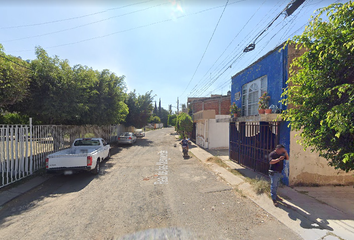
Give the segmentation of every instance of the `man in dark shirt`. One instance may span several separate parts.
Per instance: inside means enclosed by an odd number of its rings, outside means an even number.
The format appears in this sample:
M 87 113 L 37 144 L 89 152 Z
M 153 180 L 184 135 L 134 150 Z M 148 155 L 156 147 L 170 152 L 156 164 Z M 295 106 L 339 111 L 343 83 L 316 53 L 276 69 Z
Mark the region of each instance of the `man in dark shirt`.
M 284 146 L 282 145 L 277 145 L 274 151 L 272 151 L 269 155 L 269 161 L 270 167 L 269 172 L 269 176 L 271 180 L 271 188 L 270 186 L 271 195 L 274 205 L 277 206 L 277 201 L 282 201 L 282 199 L 277 196 L 277 189 L 280 181 L 282 177 L 283 164 L 283 160 L 289 160 L 289 156 Z
M 183 138 L 182 142 L 181 140 L 182 148 L 185 147 L 187 148 L 188 151 L 189 149 L 188 143 L 190 142 L 185 138 L 187 137 L 183 137 Z

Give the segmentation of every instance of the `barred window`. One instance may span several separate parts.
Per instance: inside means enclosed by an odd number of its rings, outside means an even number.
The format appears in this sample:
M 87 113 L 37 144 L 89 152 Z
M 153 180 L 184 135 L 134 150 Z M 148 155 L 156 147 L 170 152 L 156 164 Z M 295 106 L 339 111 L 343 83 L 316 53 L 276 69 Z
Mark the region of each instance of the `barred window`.
M 248 83 L 243 85 L 242 88 L 242 115 L 245 116 L 257 115 L 258 113 L 258 103 L 259 99 L 264 92 L 267 92 L 267 76 L 263 76 L 259 78 Z

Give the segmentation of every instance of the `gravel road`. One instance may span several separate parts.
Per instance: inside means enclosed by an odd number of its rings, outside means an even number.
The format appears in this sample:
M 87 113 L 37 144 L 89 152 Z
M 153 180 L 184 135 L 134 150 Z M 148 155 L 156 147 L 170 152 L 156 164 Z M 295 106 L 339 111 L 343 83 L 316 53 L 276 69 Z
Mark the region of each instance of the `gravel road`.
M 242 196 L 210 170 L 197 159 L 193 158 L 184 160 L 178 147 L 173 147 L 176 142 L 172 127 L 160 130 L 147 132 L 145 138 L 139 139 L 135 145 L 112 148 L 112 158 L 102 164 L 101 173 L 97 176 L 87 173 L 80 173 L 68 176 L 60 175 L 55 176 L 43 184 L 4 206 L 0 211 L 0 239 L 28 239 L 32 240 L 47 239 L 233 239 L 300 239 L 300 237 L 247 198 Z

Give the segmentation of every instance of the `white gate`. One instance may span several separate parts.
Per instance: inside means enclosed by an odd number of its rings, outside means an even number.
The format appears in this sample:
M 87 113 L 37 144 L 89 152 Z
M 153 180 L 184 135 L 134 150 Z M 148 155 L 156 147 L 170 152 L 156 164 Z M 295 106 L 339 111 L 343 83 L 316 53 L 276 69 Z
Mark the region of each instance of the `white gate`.
M 88 126 L 74 126 L 52 125 L 39 125 L 31 126 L 31 122 L 30 125 L 0 125 L 0 188 L 8 185 L 30 175 L 34 172 L 45 167 L 45 159 L 47 155 L 53 152 L 70 147 L 75 138 L 84 137 L 101 137 L 112 143 L 117 141 L 119 134 L 124 131 L 124 126 L 120 125 L 104 126 L 96 126 L 92 125 Z

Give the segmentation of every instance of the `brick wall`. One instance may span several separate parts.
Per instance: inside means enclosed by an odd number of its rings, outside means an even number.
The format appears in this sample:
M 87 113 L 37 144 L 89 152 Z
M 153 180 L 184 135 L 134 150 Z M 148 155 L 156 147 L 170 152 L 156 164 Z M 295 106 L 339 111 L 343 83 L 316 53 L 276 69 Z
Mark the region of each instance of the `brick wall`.
M 205 98 L 197 99 L 192 99 L 195 100 L 190 102 L 193 113 L 195 113 L 204 110 L 215 110 L 215 114 L 218 115 L 226 115 L 230 114 L 230 112 L 231 96 L 222 96 L 218 97 Z

